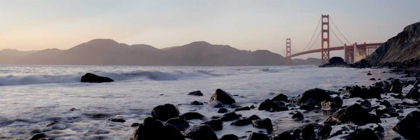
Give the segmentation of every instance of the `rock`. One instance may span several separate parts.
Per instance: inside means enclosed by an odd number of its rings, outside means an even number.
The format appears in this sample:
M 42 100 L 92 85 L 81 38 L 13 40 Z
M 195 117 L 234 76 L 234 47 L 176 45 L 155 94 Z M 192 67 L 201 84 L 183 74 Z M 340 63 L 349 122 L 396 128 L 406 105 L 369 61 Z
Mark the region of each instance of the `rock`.
M 295 99 L 295 102 L 299 105 L 300 105 L 302 109 L 310 110 L 315 109 L 314 106 L 321 106 L 321 102 L 326 100 L 329 101 L 331 100 L 331 94 L 338 94 L 338 93 L 321 89 L 315 88 L 316 89 L 311 89 L 306 91 L 302 94 L 298 95 Z
M 359 104 L 361 105 L 361 106 L 366 108 L 370 108 L 371 106 L 371 105 L 370 101 L 366 100 L 365 100 Z
M 137 127 L 141 124 L 139 123 L 134 123 L 130 126 L 133 127 Z
M 253 127 L 259 128 L 261 129 L 265 129 L 270 132 L 271 131 L 273 131 L 273 126 L 271 120 L 268 118 L 264 118 L 266 119 L 260 119 L 253 122 Z
M 269 140 L 269 137 L 267 135 L 259 133 L 252 133 L 249 137 L 249 139 L 247 140 Z
M 256 115 L 251 115 L 253 116 L 247 117 L 251 120 L 256 120 L 260 119 L 260 117 Z
M 368 79 L 374 81 L 377 79 L 373 78 Z
M 179 118 L 170 118 L 172 119 L 168 119 L 165 123 L 166 126 L 166 124 L 170 124 L 172 125 L 178 129 L 182 131 L 183 131 L 189 127 L 190 126 L 188 122 L 186 120 Z
M 396 93 L 401 93 L 403 88 L 403 86 L 399 79 L 395 79 L 391 81 L 391 86 L 392 84 L 390 91 Z
M 280 111 L 284 111 L 289 109 L 281 103 L 283 102 L 277 102 L 279 101 L 273 102 L 272 100 L 268 99 L 266 100 L 261 103 L 260 104 L 257 108 L 257 110 L 263 110 L 273 112 Z
M 190 138 L 196 140 L 218 140 L 217 136 L 209 125 L 203 124 L 199 124 L 201 125 L 195 125 L 186 130 L 184 135 L 186 138 Z
M 233 134 L 227 134 L 223 136 L 219 139 L 222 140 L 239 140 L 239 137 Z
M 384 105 L 386 107 L 392 107 L 391 103 L 389 101 L 385 100 L 381 102 L 380 105 Z
M 302 130 L 295 128 L 297 129 L 294 129 L 292 133 L 294 137 L 299 138 L 300 136 L 300 132 L 301 134 Z
M 419 87 L 417 87 L 416 85 L 411 89 L 409 89 L 411 90 L 407 93 L 406 98 L 416 99 L 420 99 L 420 96 Z
M 274 137 L 273 138 L 272 140 L 295 140 L 295 138 L 288 132 L 284 132 Z
M 285 95 L 281 93 L 278 95 L 277 95 L 270 100 L 274 101 L 288 101 L 288 96 Z
M 151 114 L 153 118 L 158 119 L 164 121 L 165 121 L 171 118 L 177 117 L 179 116 L 179 112 L 177 108 L 174 105 L 170 104 L 166 104 L 164 105 L 160 105 L 154 108 L 153 109 Z
M 341 109 L 334 113 L 331 117 L 324 121 L 324 124 L 332 125 L 333 124 L 347 124 L 352 124 L 363 125 L 369 123 L 379 123 L 381 122 L 379 118 L 376 116 L 371 114 L 360 106 L 359 104 L 355 104 L 348 107 Z
M 361 68 L 367 68 L 372 67 L 370 63 L 365 59 L 363 59 L 359 61 L 349 66 L 352 66 L 350 67 Z
M 331 100 L 325 100 L 321 102 L 322 109 L 325 110 L 337 110 L 342 107 L 343 101 L 338 95 L 337 97 L 335 97 Z
M 320 67 L 346 67 L 348 66 L 346 62 L 345 62 L 343 58 L 339 57 L 332 57 L 329 61 L 329 63 L 319 66 Z
M 30 137 L 29 140 L 39 140 L 47 137 L 48 136 L 43 133 L 39 133 L 37 134 L 36 134 Z
M 83 77 L 82 75 L 81 82 L 94 83 L 112 82 L 115 81 L 111 79 L 111 78 L 99 76 L 96 75 L 91 73 L 86 73 Z
M 314 130 L 314 127 L 312 125 L 308 125 L 306 126 L 302 129 L 302 130 L 300 134 L 300 137 L 303 139 L 315 139 L 316 137 Z
M 420 135 L 417 133 L 420 132 L 420 111 L 414 111 L 410 113 L 400 121 L 393 127 L 394 132 L 395 131 L 405 138 L 410 139 L 420 139 Z
M 216 102 L 229 105 L 236 103 L 235 99 L 232 96 L 232 95 L 220 89 L 217 89 L 213 95 L 212 96 L 209 102 L 209 103 Z
M 218 113 L 225 113 L 229 111 L 227 109 L 222 107 L 222 109 L 221 107 L 218 111 Z
M 131 137 L 130 140 L 149 140 L 162 139 L 181 140 L 185 140 L 185 139 L 181 132 L 173 126 L 169 124 L 164 125 L 163 126 L 161 122 L 154 119 L 150 117 L 148 117 L 139 126 L 134 132 Z
M 332 130 L 332 127 L 328 125 L 326 125 L 321 128 L 319 130 L 317 134 L 318 135 L 318 139 L 327 139 L 329 137 Z
M 122 118 L 117 117 L 109 119 L 109 120 L 113 122 L 118 122 L 123 123 L 126 121 Z
M 203 96 L 203 93 L 199 90 L 195 91 L 193 91 L 189 93 L 188 94 L 188 95 L 197 96 Z
M 179 116 L 179 118 L 181 118 L 185 120 L 200 119 L 204 118 L 204 116 L 199 113 L 195 112 L 188 112 L 186 113 L 185 113 Z
M 350 134 L 349 136 L 345 137 L 345 140 L 363 140 L 361 139 L 370 140 L 381 140 L 381 138 L 380 138 L 375 134 L 373 130 L 369 129 L 362 129 L 364 130 L 357 131 Z
M 250 107 L 246 106 L 244 107 L 239 107 L 235 108 L 234 112 L 235 111 L 239 111 L 250 110 Z
M 293 114 L 292 119 L 296 120 L 297 121 L 302 121 L 304 119 L 304 115 L 300 112 L 295 112 L 297 113 Z
M 235 121 L 231 123 L 231 125 L 238 126 L 243 126 L 252 124 L 252 121 L 250 119 L 246 118 L 242 119 L 240 119 Z
M 223 122 L 221 120 L 217 119 L 212 119 L 214 120 L 207 121 L 203 123 L 206 124 L 210 126 L 214 131 L 218 131 L 223 129 Z
M 235 120 L 240 118 L 242 116 L 239 114 L 234 113 L 236 112 L 232 112 L 224 114 L 221 118 L 222 121 L 230 121 Z
M 372 75 L 370 71 L 366 74 L 368 75 Z
M 194 101 L 189 104 L 193 105 L 204 105 L 202 102 Z
M 363 99 L 374 98 L 380 99 L 381 97 L 382 92 L 383 94 L 383 89 L 379 87 L 373 86 L 368 88 L 362 87 L 360 87 L 357 85 L 352 87 L 348 90 L 349 97 L 352 98 L 359 97 Z

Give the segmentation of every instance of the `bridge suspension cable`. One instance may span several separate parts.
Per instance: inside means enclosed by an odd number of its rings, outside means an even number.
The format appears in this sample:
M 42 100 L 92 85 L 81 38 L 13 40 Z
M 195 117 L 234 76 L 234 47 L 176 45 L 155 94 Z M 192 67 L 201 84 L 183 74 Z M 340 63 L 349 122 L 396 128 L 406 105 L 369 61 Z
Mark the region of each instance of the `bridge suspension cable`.
M 331 20 L 334 26 L 344 38 L 350 45 L 352 43 L 346 38 L 335 24 L 332 18 L 330 17 Z M 338 38 L 338 37 L 337 36 L 337 38 Z M 343 44 L 344 44 L 344 43 L 343 42 Z
M 321 18 L 322 19 L 321 17 L 318 22 L 318 24 L 310 40 L 306 46 L 302 51 L 305 51 L 313 39 L 316 33 L 321 22 Z M 318 35 L 318 37 L 319 37 L 319 36 Z M 315 41 L 316 41 L 316 40 L 315 39 Z
M 336 36 L 339 41 L 344 45 L 345 43 L 337 36 L 332 28 L 331 29 L 332 33 Z
M 317 37 L 314 41 L 312 45 L 310 45 L 312 46 L 307 49 L 308 50 L 312 49 L 315 44 L 315 42 L 316 44 L 319 37 L 321 34 L 321 32 L 320 32 Z M 304 51 L 305 51 L 305 50 L 304 49 Z

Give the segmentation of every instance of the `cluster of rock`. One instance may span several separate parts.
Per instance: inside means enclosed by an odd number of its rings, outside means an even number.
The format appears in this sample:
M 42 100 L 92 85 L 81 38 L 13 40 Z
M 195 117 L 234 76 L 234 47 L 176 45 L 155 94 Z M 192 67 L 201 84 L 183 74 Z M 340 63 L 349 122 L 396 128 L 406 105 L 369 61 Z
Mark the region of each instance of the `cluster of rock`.
M 348 65 L 344 60 L 343 58 L 339 57 L 332 57 L 329 61 L 329 63 L 324 64 L 318 67 L 348 67 Z

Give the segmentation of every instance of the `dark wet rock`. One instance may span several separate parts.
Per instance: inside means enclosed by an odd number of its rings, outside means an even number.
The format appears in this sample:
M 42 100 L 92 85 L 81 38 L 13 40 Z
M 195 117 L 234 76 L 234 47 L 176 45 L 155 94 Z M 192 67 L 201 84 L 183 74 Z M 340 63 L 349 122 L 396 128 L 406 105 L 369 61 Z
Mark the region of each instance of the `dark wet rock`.
M 366 74 L 368 75 L 372 75 L 370 71 Z
M 130 126 L 133 127 L 137 127 L 141 124 L 139 123 L 134 123 Z
M 172 125 L 178 129 L 182 131 L 183 131 L 189 127 L 189 123 L 185 120 L 181 118 L 170 118 L 172 119 L 168 119 L 165 123 L 166 126 L 166 124 L 170 124 Z
M 197 96 L 203 96 L 203 93 L 199 90 L 195 91 L 193 91 L 189 93 L 188 94 L 188 95 Z
M 351 67 L 360 68 L 368 68 L 373 66 L 365 59 L 363 59 L 355 63 L 350 65 Z
M 273 127 L 272 122 L 269 118 L 264 118 L 266 119 L 260 119 L 253 122 L 253 127 L 259 128 L 261 129 L 265 129 L 270 132 L 271 131 L 273 131 Z
M 371 102 L 367 100 L 365 100 L 359 104 L 362 105 L 360 106 L 367 108 L 371 107 Z
M 337 110 L 342 107 L 343 103 L 343 100 L 338 96 L 336 97 L 335 97 L 331 100 L 325 100 L 321 102 L 321 105 L 323 110 Z
M 379 118 L 376 116 L 371 114 L 360 106 L 359 104 L 355 104 L 348 107 L 343 108 L 334 113 L 334 114 L 323 123 L 331 125 L 334 124 L 340 124 L 345 123 L 361 125 L 369 123 L 379 123 L 381 122 Z
M 373 130 L 369 129 L 362 129 L 364 130 L 357 131 L 350 134 L 349 136 L 343 138 L 346 140 L 363 140 L 361 139 L 370 140 L 381 140 L 381 138 L 380 138 L 375 134 Z
M 304 119 L 304 115 L 300 112 L 295 112 L 297 113 L 293 114 L 292 119 L 297 120 L 295 121 L 300 121 Z
M 299 138 L 300 136 L 300 132 L 301 134 L 302 130 L 297 128 L 293 130 L 292 133 L 294 137 Z
M 257 110 L 263 110 L 273 112 L 280 111 L 284 111 L 289 109 L 284 105 L 284 103 L 283 102 L 275 101 L 275 102 L 269 99 L 266 100 L 261 103 L 260 104 L 257 108 Z
M 117 117 L 115 118 L 108 119 L 111 121 L 114 122 L 124 123 L 126 121 L 122 118 Z
M 395 117 L 399 116 L 398 112 L 396 112 L 396 108 L 394 107 L 387 107 L 383 109 L 381 108 L 380 108 L 376 110 L 376 114 L 377 116 L 383 118 L 388 116 L 384 115 L 387 114 L 391 117 Z
M 391 82 L 391 87 L 390 91 L 396 93 L 401 93 L 403 88 L 403 86 L 399 79 L 393 79 Z
M 199 124 L 201 125 L 195 125 L 186 130 L 184 135 L 186 138 L 190 138 L 196 140 L 218 140 L 217 136 L 214 132 L 212 128 L 208 125 L 204 124 Z
M 39 140 L 47 137 L 47 135 L 43 133 L 40 133 L 36 134 L 30 137 L 29 140 Z
M 288 132 L 284 132 L 272 138 L 272 140 L 295 140 L 295 138 Z
M 223 122 L 221 120 L 217 119 L 212 119 L 214 120 L 207 121 L 203 123 L 206 124 L 210 126 L 214 131 L 218 131 L 223 129 Z
M 147 117 L 139 126 L 134 132 L 131 137 L 130 140 L 149 140 L 162 139 L 181 140 L 185 140 L 185 139 L 181 132 L 173 126 L 169 124 L 164 125 L 163 126 L 161 122 L 150 117 Z
M 323 126 L 323 127 L 319 129 L 318 134 L 317 132 L 318 139 L 327 139 L 329 137 L 332 130 L 332 127 L 328 125 L 327 125 Z
M 348 65 L 344 60 L 343 58 L 339 57 L 332 57 L 329 61 L 329 63 L 319 66 L 320 67 L 347 67 Z
M 373 78 L 368 79 L 374 81 L 377 79 Z
M 193 105 L 205 105 L 201 102 L 197 101 L 194 101 L 189 104 Z
M 215 108 L 222 108 L 224 106 L 220 103 L 216 103 L 218 104 L 214 105 Z
M 314 129 L 313 125 L 308 125 L 306 126 L 302 129 L 302 130 L 300 134 L 300 137 L 303 139 L 315 139 L 316 137 L 314 130 Z
M 368 88 L 364 87 L 361 87 L 357 85 L 352 87 L 348 90 L 349 96 L 351 98 L 359 97 L 363 99 L 374 98 L 381 99 L 381 94 L 383 93 L 383 89 L 379 87 L 373 86 Z
M 392 107 L 391 103 L 389 101 L 385 100 L 381 102 L 380 105 L 384 105 L 386 107 Z
M 153 118 L 158 119 L 160 120 L 165 121 L 171 118 L 177 117 L 179 116 L 179 112 L 177 108 L 172 104 L 166 104 L 164 105 L 160 105 L 154 108 L 153 109 L 151 114 Z
M 237 114 L 235 112 L 231 112 L 229 113 L 224 114 L 221 118 L 222 121 L 230 121 L 238 119 L 243 115 Z
M 285 95 L 281 93 L 277 95 L 270 100 L 274 101 L 288 101 L 288 96 Z
M 249 139 L 247 140 L 269 140 L 269 137 L 267 135 L 259 133 L 252 133 L 249 137 Z
M 239 140 L 239 137 L 233 134 L 227 134 L 223 136 L 219 139 L 222 140 Z
M 251 115 L 253 116 L 247 117 L 251 120 L 256 120 L 260 119 L 260 117 L 256 115 Z
M 410 139 L 420 139 L 420 134 L 419 136 L 420 128 L 420 111 L 414 111 L 410 113 L 393 127 L 394 132 L 395 131 L 405 138 Z
M 250 110 L 250 107 L 246 106 L 244 107 L 239 107 L 235 108 L 234 112 L 235 111 L 241 111 Z
M 216 102 L 229 105 L 232 104 L 236 103 L 235 99 L 232 96 L 232 95 L 220 89 L 217 89 L 213 95 L 212 96 L 209 102 L 209 103 Z
M 231 123 L 231 125 L 238 126 L 243 126 L 252 124 L 252 120 L 251 120 L 247 118 L 242 118 L 244 119 L 240 119 L 235 121 Z
M 406 98 L 416 99 L 420 99 L 420 97 L 419 86 L 418 88 L 416 84 L 412 89 L 409 89 L 411 90 L 407 93 Z
M 227 109 L 222 107 L 222 109 L 221 107 L 218 111 L 218 113 L 225 113 L 229 111 Z
M 91 73 L 86 73 L 83 77 L 82 75 L 81 82 L 94 83 L 112 82 L 115 81 L 111 79 L 111 78 L 99 76 L 96 75 Z
M 302 94 L 299 95 L 294 99 L 297 104 L 301 106 L 301 109 L 309 110 L 313 110 L 315 106 L 321 106 L 321 102 L 324 101 L 331 101 L 331 99 L 332 99 L 330 95 L 333 94 L 337 94 L 339 93 L 316 88 L 315 89 L 311 89 L 306 91 Z
M 185 120 L 200 119 L 204 118 L 205 117 L 201 114 L 196 112 L 188 112 L 186 113 L 185 113 L 179 116 L 179 118 L 185 119 Z

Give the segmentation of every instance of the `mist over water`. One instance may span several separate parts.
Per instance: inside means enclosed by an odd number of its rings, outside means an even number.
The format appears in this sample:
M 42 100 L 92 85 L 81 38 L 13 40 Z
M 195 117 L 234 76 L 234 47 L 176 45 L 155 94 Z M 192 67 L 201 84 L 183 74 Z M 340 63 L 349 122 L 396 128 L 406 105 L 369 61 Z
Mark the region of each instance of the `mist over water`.
M 332 90 L 337 90 L 343 86 L 359 84 L 364 85 L 371 84 L 370 77 L 366 75 L 367 71 L 372 71 L 373 77 L 385 79 L 390 76 L 377 70 L 342 68 L 319 68 L 315 66 L 291 66 L 237 67 L 151 67 L 129 66 L 1 66 L 0 71 L 0 126 L 0 133 L 2 137 L 28 139 L 34 131 L 42 131 L 57 139 L 94 139 L 100 137 L 115 139 L 128 139 L 134 130 L 130 125 L 136 122 L 140 122 L 150 114 L 152 108 L 158 105 L 169 103 L 176 105 L 182 114 L 188 111 L 195 111 L 207 116 L 217 115 L 217 109 L 209 106 L 195 106 L 187 105 L 192 101 L 207 102 L 218 87 L 234 95 L 238 105 L 255 105 L 265 99 L 273 97 L 273 93 L 283 93 L 290 96 L 295 96 L 311 88 L 322 88 Z M 80 77 L 87 72 L 109 77 L 116 82 L 99 84 L 79 83 Z M 234 128 L 226 125 L 224 131 L 216 132 L 219 137 L 226 133 L 234 133 L 240 135 L 249 129 L 257 132 L 256 128 Z M 267 113 L 256 110 L 241 112 L 244 116 L 251 115 L 257 112 L 261 116 L 270 117 L 274 120 L 282 115 L 271 116 L 276 113 Z M 187 95 L 190 91 L 201 90 L 205 96 L 197 97 Z M 116 116 L 124 118 L 127 122 L 117 123 L 107 120 Z M 191 123 L 201 123 L 194 119 Z

